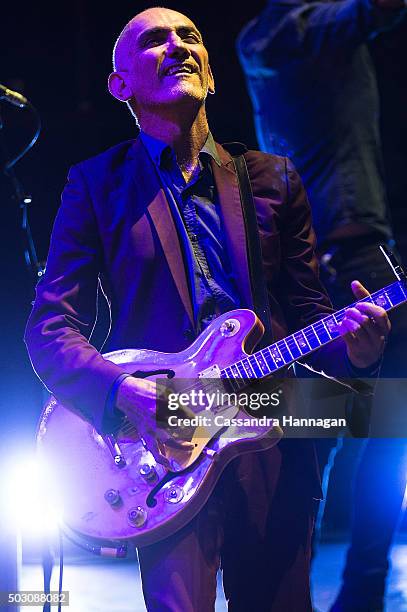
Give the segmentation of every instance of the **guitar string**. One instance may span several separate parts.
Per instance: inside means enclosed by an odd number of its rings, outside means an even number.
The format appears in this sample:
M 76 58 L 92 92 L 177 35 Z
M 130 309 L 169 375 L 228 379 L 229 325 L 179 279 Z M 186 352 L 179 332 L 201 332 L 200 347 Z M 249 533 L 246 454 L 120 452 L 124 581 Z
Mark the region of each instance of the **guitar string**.
M 249 355 L 243 359 L 222 369 L 224 370 L 234 367 L 246 360 L 252 359 L 257 355 L 261 355 L 269 368 L 269 362 L 262 352 L 271 349 L 279 344 L 286 344 L 286 340 L 302 333 L 306 337 L 306 331 L 313 332 L 317 334 L 322 331 L 329 336 L 330 340 L 319 345 L 322 346 L 339 337 L 339 334 L 333 338 L 331 336 L 331 330 L 324 325 L 324 322 L 332 318 L 337 324 L 341 323 L 345 315 L 346 310 L 361 302 L 369 302 L 376 305 L 374 298 L 384 298 L 387 302 L 382 306 L 387 310 L 393 309 L 393 298 L 398 298 L 401 290 L 402 296 L 406 296 L 401 286 L 401 281 L 397 281 L 392 284 L 341 309 L 292 334 L 253 354 Z M 125 435 L 137 432 L 137 427 L 129 421 L 128 423 L 117 428 L 113 433 L 117 435 L 120 432 Z M 277 367 L 270 371 L 270 374 L 274 373 L 305 355 L 318 348 L 317 344 L 314 348 L 310 347 L 303 355 L 286 362 L 282 356 L 283 365 Z M 241 379 L 255 380 L 269 375 L 262 372 L 262 376 L 249 376 Z M 196 389 L 197 382 L 196 384 L 183 388 L 183 392 L 187 392 Z M 404 297 L 401 302 L 397 302 L 394 306 L 401 304 L 406 298 Z M 254 374 L 255 374 L 252 364 L 249 364 Z M 237 380 L 234 378 L 225 380 Z M 386 307 L 389 302 L 390 306 Z
M 397 289 L 401 290 L 404 296 L 404 293 L 400 286 L 400 280 L 381 290 L 376 292 L 371 296 L 367 296 L 361 300 L 359 300 L 340 310 L 324 318 L 319 320 L 315 323 L 293 333 L 301 333 L 306 336 L 306 330 L 317 332 L 322 331 L 329 336 L 331 341 L 331 333 L 326 328 L 323 323 L 324 320 L 328 320 L 332 317 L 335 321 L 340 323 L 343 319 L 346 310 L 352 307 L 359 302 L 370 302 L 374 304 L 376 303 L 373 298 L 385 297 L 387 292 L 386 306 L 389 301 L 391 305 L 388 309 L 392 308 L 393 297 L 397 298 L 400 292 Z M 256 355 L 261 354 L 268 367 L 269 365 L 267 360 L 262 353 L 262 352 L 275 346 L 280 343 L 284 344 L 287 339 L 295 335 L 292 334 L 284 339 L 278 341 L 272 345 L 254 354 L 248 356 L 236 363 L 241 363 L 247 359 L 253 358 Z M 131 422 L 125 427 L 119 428 L 116 433 L 120 431 L 126 435 L 138 430 Z M 283 359 L 284 365 L 271 370 L 269 374 L 274 373 L 291 362 L 295 361 L 295 359 L 287 362 Z M 196 391 L 196 383 L 188 387 L 184 388 L 183 392 L 191 391 L 195 389 Z M 252 377 L 248 376 L 247 379 L 252 380 L 267 376 L 263 372 L 261 377 L 256 376 Z M 312 346 L 305 354 L 313 351 Z M 237 364 L 230 364 L 229 369 Z M 250 364 L 253 372 L 254 373 L 252 364 Z M 323 343 L 327 345 L 327 342 Z M 296 359 L 299 359 L 299 355 Z M 235 378 L 230 380 L 236 380 Z M 319 347 L 316 346 L 315 349 Z M 222 369 L 226 370 L 227 368 Z

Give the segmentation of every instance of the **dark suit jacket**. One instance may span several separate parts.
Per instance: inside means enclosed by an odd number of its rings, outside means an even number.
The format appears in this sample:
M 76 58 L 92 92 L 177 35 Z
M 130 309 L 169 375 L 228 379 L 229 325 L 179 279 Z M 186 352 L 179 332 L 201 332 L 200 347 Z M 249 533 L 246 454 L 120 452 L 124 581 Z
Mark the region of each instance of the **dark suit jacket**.
M 121 367 L 106 360 L 88 341 L 96 316 L 96 295 L 99 276 L 111 300 L 112 326 L 108 349 L 132 348 L 149 348 L 167 352 L 180 351 L 190 343 L 190 332 L 194 327 L 191 301 L 181 248 L 169 207 L 154 166 L 140 140 L 123 143 L 91 159 L 72 167 L 53 229 L 46 273 L 38 285 L 36 299 L 27 326 L 25 339 L 34 368 L 47 387 L 61 401 L 84 414 L 100 430 L 106 399 L 114 381 L 122 372 Z M 254 195 L 260 232 L 265 276 L 269 289 L 274 339 L 282 338 L 291 330 L 310 324 L 331 311 L 329 298 L 319 282 L 309 204 L 299 176 L 288 159 L 250 150 L 246 157 Z M 222 166 L 212 163 L 225 230 L 225 244 L 231 260 L 242 307 L 252 307 L 244 224 L 237 181 L 231 156 L 218 144 Z M 350 376 L 343 356 L 344 343 L 340 340 L 318 352 L 313 359 L 315 367 L 339 376 Z

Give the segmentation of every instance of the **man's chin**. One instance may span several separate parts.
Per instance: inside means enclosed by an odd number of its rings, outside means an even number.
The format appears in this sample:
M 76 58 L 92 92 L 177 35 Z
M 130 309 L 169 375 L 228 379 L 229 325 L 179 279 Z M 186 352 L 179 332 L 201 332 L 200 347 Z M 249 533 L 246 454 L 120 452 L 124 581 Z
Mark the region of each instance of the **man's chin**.
M 141 108 L 138 113 L 140 116 L 145 113 L 141 110 L 144 106 L 145 112 L 149 113 L 158 114 L 162 113 L 164 116 L 168 114 L 178 114 L 179 109 L 184 113 L 194 115 L 204 105 L 206 98 L 203 94 L 202 90 L 197 91 L 196 88 L 182 88 L 174 88 L 170 91 L 162 92 L 158 95 L 151 97 L 146 105 L 140 104 Z
M 165 101 L 169 103 L 176 102 L 183 102 L 194 101 L 198 103 L 203 101 L 206 96 L 200 87 L 198 88 L 192 84 L 185 81 L 180 81 L 173 86 L 165 95 Z

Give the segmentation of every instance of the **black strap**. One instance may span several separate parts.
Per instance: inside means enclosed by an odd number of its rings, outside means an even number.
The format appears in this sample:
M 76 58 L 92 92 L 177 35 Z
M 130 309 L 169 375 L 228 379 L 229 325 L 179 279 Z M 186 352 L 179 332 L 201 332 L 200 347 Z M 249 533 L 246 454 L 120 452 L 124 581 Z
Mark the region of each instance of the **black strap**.
M 265 333 L 263 340 L 271 343 L 273 339 L 268 294 L 264 278 L 262 253 L 254 201 L 250 180 L 244 155 L 240 155 L 232 158 L 235 167 L 239 185 L 240 196 L 245 226 L 249 267 L 254 310 L 264 325 Z

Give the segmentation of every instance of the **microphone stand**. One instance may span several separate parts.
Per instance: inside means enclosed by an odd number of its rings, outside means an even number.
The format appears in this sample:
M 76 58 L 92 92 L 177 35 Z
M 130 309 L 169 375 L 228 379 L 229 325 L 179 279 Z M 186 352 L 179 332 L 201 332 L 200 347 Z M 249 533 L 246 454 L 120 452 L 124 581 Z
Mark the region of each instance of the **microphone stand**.
M 12 159 L 8 159 L 8 152 L 4 135 L 1 139 L 1 146 L 5 162 L 2 169 L 4 175 L 8 177 L 12 184 L 14 192 L 14 199 L 17 203 L 22 211 L 22 221 L 21 226 L 25 240 L 24 257 L 26 264 L 30 271 L 34 276 L 35 282 L 41 278 L 45 271 L 45 264 L 38 259 L 37 252 L 32 234 L 28 216 L 28 207 L 32 202 L 32 196 L 25 191 L 21 181 L 17 176 L 15 172 L 14 167 L 19 160 L 31 149 L 38 139 L 41 129 L 41 120 L 38 112 L 32 104 L 28 103 L 26 107 L 34 113 L 37 123 L 35 134 L 30 141 L 18 155 Z M 4 123 L 0 114 L 0 134 L 3 134 Z
M 29 102 L 25 107 L 33 111 L 37 121 L 36 131 L 30 141 L 18 155 L 10 160 L 4 134 L 4 123 L 0 113 L 0 145 L 2 157 L 2 171 L 11 181 L 14 192 L 14 198 L 22 211 L 22 220 L 21 227 L 25 240 L 24 257 L 27 266 L 37 281 L 44 273 L 46 266 L 39 261 L 28 218 L 28 206 L 32 201 L 32 197 L 25 190 L 14 169 L 15 164 L 29 151 L 38 139 L 41 129 L 41 122 L 38 112 Z M 20 530 L 10 512 L 8 494 L 0 499 L 0 522 L 3 526 L 0 532 L 0 573 L 3 577 L 2 586 L 3 591 L 14 593 L 18 592 L 20 587 L 20 578 L 22 563 L 22 546 Z M 21 606 L 17 603 L 3 605 L 0 601 L 0 612 L 19 612 Z M 3 464 L 3 473 L 7 473 L 9 466 Z

